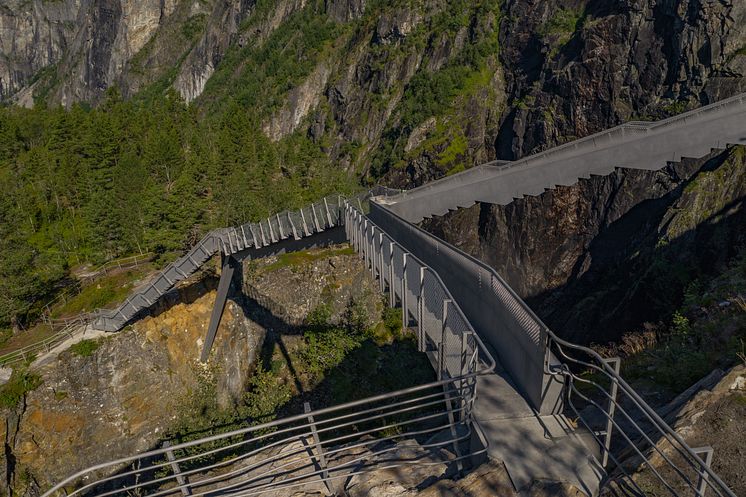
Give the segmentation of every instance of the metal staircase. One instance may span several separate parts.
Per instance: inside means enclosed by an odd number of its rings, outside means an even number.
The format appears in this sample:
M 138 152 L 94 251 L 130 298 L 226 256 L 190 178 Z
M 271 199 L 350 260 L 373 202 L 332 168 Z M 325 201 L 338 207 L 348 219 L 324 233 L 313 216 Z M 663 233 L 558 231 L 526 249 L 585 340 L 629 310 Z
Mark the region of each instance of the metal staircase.
M 207 234 L 183 256 L 169 265 L 147 283 L 137 289 L 116 309 L 96 311 L 93 323 L 94 328 L 106 331 L 118 331 L 142 312 L 150 308 L 177 284 L 192 275 L 217 253 L 228 257 L 250 249 L 259 249 L 291 238 L 297 240 L 317 234 L 339 225 L 342 196 L 335 195 L 324 198 L 320 201 L 295 211 L 288 211 L 275 215 L 256 223 L 248 223 L 235 227 L 212 230 Z
M 723 148 L 730 144 L 746 144 L 746 93 L 667 119 L 655 122 L 632 122 L 511 162 L 497 161 L 478 166 L 402 193 L 387 199 L 388 208 L 411 223 L 417 223 L 426 217 L 445 214 L 450 210 L 467 207 L 479 202 L 505 205 L 525 195 L 538 195 L 558 185 L 572 185 L 582 178 L 607 175 L 619 167 L 652 170 L 660 169 L 670 162 L 677 162 L 685 157 L 696 158 L 705 156 L 713 150 Z
M 648 495 L 619 457 L 632 452 L 641 467 L 651 471 L 666 495 L 736 496 L 710 467 L 710 457 L 700 457 L 707 448 L 691 448 L 619 375 L 619 358 L 603 358 L 590 349 L 565 342 L 544 324 L 492 268 L 413 224 L 425 217 L 479 202 L 506 203 L 524 195 L 536 195 L 556 185 L 568 185 L 591 174 L 607 174 L 619 166 L 657 169 L 684 156 L 701 156 L 728 143 L 746 143 L 746 96 L 742 95 L 659 123 L 630 123 L 507 165 L 485 165 L 402 194 L 375 188 L 367 210 L 360 201 L 329 197 L 297 212 L 279 214 L 257 223 L 212 231 L 185 256 L 177 260 L 108 315 L 101 314 L 95 323 L 102 329 L 117 330 L 219 252 L 228 258 L 245 250 L 262 248 L 292 237 L 297 240 L 340 225 L 393 306 L 401 306 L 405 328 L 416 322 L 419 349 L 429 356 L 440 381 L 327 409 L 300 414 L 254 427 L 159 449 L 88 468 L 55 485 L 41 497 L 68 495 L 256 495 L 323 482 L 325 495 L 336 494 L 334 480 L 350 477 L 349 462 L 328 457 L 344 450 L 407 435 L 416 436 L 421 428 L 409 428 L 391 436 L 357 427 L 363 422 L 398 428 L 405 422 L 381 423 L 391 409 L 418 414 L 423 402 L 436 407 L 435 417 L 441 421 L 456 465 L 484 452 L 504 462 L 517 489 L 535 477 L 577 482 L 589 496 L 604 488 L 626 489 L 630 495 Z M 383 460 L 383 467 L 396 468 L 419 461 Z M 319 418 L 331 414 L 332 429 L 319 428 Z M 355 434 L 331 437 L 352 424 Z M 283 446 L 292 449 L 291 460 L 283 461 Z M 207 341 L 211 343 L 218 324 L 211 323 Z M 353 464 L 367 458 L 358 454 Z M 592 372 L 596 381 L 581 373 Z M 271 433 L 284 438 L 269 440 Z

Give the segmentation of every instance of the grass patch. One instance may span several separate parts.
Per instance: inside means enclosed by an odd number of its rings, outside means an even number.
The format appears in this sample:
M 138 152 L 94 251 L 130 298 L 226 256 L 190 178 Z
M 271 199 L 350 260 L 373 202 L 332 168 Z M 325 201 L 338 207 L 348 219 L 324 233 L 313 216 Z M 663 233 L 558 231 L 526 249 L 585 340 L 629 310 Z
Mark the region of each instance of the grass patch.
M 41 378 L 35 374 L 20 370 L 14 370 L 9 381 L 0 387 L 0 408 L 4 408 L 13 409 L 21 402 L 27 393 L 35 389 L 42 384 Z
M 84 339 L 70 347 L 70 351 L 79 356 L 84 357 L 88 357 L 92 355 L 99 346 L 99 344 L 97 341 L 89 339 Z
M 0 355 L 4 355 L 45 339 L 53 335 L 54 331 L 48 324 L 40 323 L 35 326 L 27 330 L 14 335 L 8 336 L 6 340 L 0 348 Z
M 105 308 L 122 301 L 127 297 L 137 281 L 152 270 L 151 265 L 146 265 L 124 271 L 110 274 L 102 277 L 91 284 L 84 287 L 80 293 L 52 311 L 53 317 L 69 316 L 92 311 L 99 308 Z
M 585 15 L 583 11 L 574 9 L 559 9 L 554 14 L 541 28 L 539 32 L 547 44 L 551 45 L 550 57 L 553 57 L 562 47 L 566 45 L 577 31 L 581 29 L 585 21 Z
M 308 264 L 317 260 L 336 256 L 349 255 L 355 254 L 354 249 L 350 246 L 342 248 L 333 248 L 321 250 L 309 251 L 297 251 L 280 254 L 275 262 L 261 268 L 262 272 L 274 271 L 286 267 L 296 267 Z
M 207 15 L 203 13 L 189 18 L 181 27 L 181 33 L 187 40 L 192 41 L 199 35 L 203 32 L 206 25 L 207 19 Z

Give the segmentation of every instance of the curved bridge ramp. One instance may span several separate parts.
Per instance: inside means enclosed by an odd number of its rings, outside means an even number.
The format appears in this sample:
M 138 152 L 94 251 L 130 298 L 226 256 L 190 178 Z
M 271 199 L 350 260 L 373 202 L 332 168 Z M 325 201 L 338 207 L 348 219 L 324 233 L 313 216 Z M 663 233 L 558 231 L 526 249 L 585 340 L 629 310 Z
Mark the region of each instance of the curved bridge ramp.
M 150 307 L 177 284 L 193 274 L 215 255 L 219 253 L 227 257 L 249 249 L 261 249 L 291 238 L 298 240 L 321 233 L 340 224 L 340 209 L 342 197 L 334 195 L 295 211 L 287 211 L 272 216 L 257 223 L 248 223 L 235 227 L 212 230 L 184 255 L 169 265 L 150 281 L 137 289 L 116 309 L 97 312 L 93 324 L 94 328 L 106 331 L 117 331 Z
M 482 202 L 505 205 L 525 195 L 538 195 L 559 185 L 572 185 L 582 178 L 588 178 L 592 175 L 607 175 L 619 167 L 654 170 L 662 168 L 669 162 L 679 162 L 683 157 L 700 158 L 717 149 L 733 144 L 746 144 L 746 93 L 658 122 L 630 122 L 513 162 L 491 162 L 388 198 L 389 209 L 409 222 L 417 223 L 426 217 L 445 214 L 449 211 Z

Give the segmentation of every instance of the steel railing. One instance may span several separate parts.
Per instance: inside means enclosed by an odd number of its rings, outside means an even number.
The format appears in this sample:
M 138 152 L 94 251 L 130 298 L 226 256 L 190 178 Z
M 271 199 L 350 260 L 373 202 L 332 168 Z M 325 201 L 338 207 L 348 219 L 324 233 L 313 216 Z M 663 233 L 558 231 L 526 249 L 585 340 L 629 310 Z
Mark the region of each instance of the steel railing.
M 84 285 L 94 281 L 106 274 L 113 269 L 129 269 L 140 265 L 151 260 L 155 254 L 150 252 L 113 260 L 104 263 L 92 271 L 79 278 L 69 287 L 54 298 L 43 305 L 42 321 L 52 323 L 56 320 L 51 317 L 54 307 L 60 304 L 63 304 L 80 293 Z
M 481 165 L 436 181 L 402 192 L 395 201 L 403 201 L 415 198 L 427 192 L 438 189 L 443 183 L 457 182 L 459 178 L 482 175 L 484 169 L 504 170 L 544 163 L 548 159 L 556 159 L 588 153 L 607 146 L 615 141 L 620 143 L 647 134 L 682 124 L 725 109 L 731 109 L 736 110 L 746 105 L 746 93 L 742 93 L 662 120 L 649 122 L 643 121 L 631 121 L 551 148 L 514 161 L 507 162 L 498 160 L 485 163 Z
M 562 377 L 565 383 L 565 407 L 567 412 L 590 433 L 601 448 L 603 463 L 607 468 L 610 484 L 622 485 L 628 490 L 644 495 L 653 487 L 656 491 L 655 495 L 690 495 L 703 496 L 707 490 L 721 497 L 736 497 L 734 493 L 710 467 L 713 450 L 709 447 L 691 448 L 619 374 L 621 363 L 620 358 L 604 358 L 591 349 L 570 343 L 556 336 L 551 330 L 547 330 L 550 348 L 563 363 L 547 372 Z
M 708 488 L 716 495 L 732 497 L 736 496 L 710 467 L 711 448 L 691 448 L 619 374 L 620 362 L 618 358 L 605 359 L 590 348 L 570 343 L 558 337 L 490 266 L 446 242 L 405 221 L 394 213 L 386 211 L 392 217 L 387 221 L 404 223 L 412 232 L 437 242 L 439 257 L 449 258 L 448 265 L 463 276 L 474 275 L 473 288 L 480 288 L 480 293 L 493 292 L 501 297 L 493 302 L 501 309 L 495 309 L 492 314 L 503 316 L 504 320 L 513 323 L 514 327 L 506 327 L 503 331 L 529 337 L 543 350 L 545 374 L 559 378 L 564 385 L 563 396 L 565 414 L 587 430 L 601 451 L 601 462 L 608 474 L 607 485 L 619 485 L 640 495 L 647 494 L 634 475 L 641 469 L 648 479 L 669 495 L 703 495 Z M 623 464 L 634 460 L 636 467 L 631 468 Z M 465 268 L 478 268 L 475 270 L 461 271 Z
M 30 363 L 37 357 L 39 353 L 49 352 L 58 345 L 67 340 L 74 337 L 76 333 L 83 330 L 89 321 L 88 316 L 83 315 L 67 320 L 65 325 L 50 336 L 36 342 L 0 356 L 0 366 L 14 366 L 19 364 Z
M 395 243 L 386 266 L 373 243 L 387 236 L 364 216 L 352 203 L 362 208 L 367 196 L 359 196 L 344 204 L 340 210 L 349 238 L 394 304 L 398 303 L 403 309 L 403 323 L 407 326 L 416 322 L 420 351 L 427 352 L 437 372 L 437 381 L 324 409 L 313 410 L 307 405 L 304 413 L 275 421 L 172 445 L 168 443 L 158 449 L 97 465 L 79 472 L 53 486 L 42 497 L 57 495 L 77 496 L 148 495 L 152 497 L 181 494 L 198 496 L 218 493 L 245 496 L 273 493 L 282 489 L 323 487 L 325 493 L 335 493 L 344 480 L 375 470 L 414 465 L 453 464 L 460 469 L 466 459 L 486 453 L 485 446 L 471 443 L 473 424 L 472 414 L 478 376 L 494 371 L 495 361 L 466 319 L 437 274 Z M 407 281 L 414 267 L 423 281 Z M 407 305 L 407 294 L 417 304 Z

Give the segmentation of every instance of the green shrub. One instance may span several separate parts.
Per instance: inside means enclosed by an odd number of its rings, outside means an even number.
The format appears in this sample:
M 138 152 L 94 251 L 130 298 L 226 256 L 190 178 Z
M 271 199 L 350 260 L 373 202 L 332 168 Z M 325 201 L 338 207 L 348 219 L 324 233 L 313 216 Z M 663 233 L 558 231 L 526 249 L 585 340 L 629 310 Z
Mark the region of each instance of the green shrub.
M 677 311 L 674 314 L 672 320 L 672 333 L 677 336 L 688 336 L 691 331 L 691 326 L 688 318 L 684 316 Z
M 32 391 L 42 384 L 42 380 L 38 375 L 24 371 L 15 370 L 8 381 L 5 385 L 0 386 L 0 408 L 6 408 L 13 409 L 18 405 L 28 392 Z
M 292 393 L 290 386 L 279 382 L 277 376 L 271 371 L 266 371 L 259 365 L 250 380 L 250 388 L 244 399 L 246 406 L 245 411 L 252 420 L 258 423 L 264 423 L 274 419 L 276 412 L 291 399 Z
M 383 311 L 382 316 L 383 322 L 388 331 L 394 335 L 394 336 L 398 336 L 402 330 L 402 312 L 401 308 L 394 308 L 386 307 Z
M 90 357 L 99 346 L 99 344 L 97 341 L 89 339 L 84 339 L 70 347 L 71 352 L 78 355 L 82 357 Z

